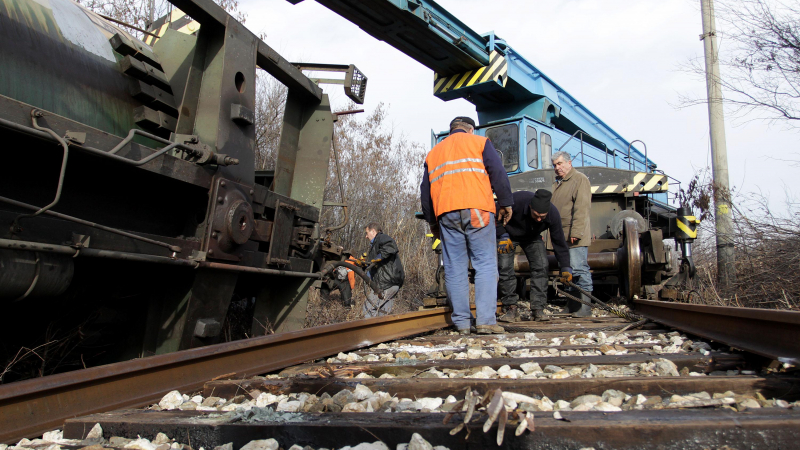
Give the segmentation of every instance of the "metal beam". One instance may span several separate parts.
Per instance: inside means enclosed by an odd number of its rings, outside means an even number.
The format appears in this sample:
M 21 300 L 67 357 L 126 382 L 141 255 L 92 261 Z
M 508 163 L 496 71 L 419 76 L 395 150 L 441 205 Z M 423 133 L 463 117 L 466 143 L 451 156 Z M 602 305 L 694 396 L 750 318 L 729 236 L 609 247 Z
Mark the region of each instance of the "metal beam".
M 242 26 L 243 32 L 251 34 L 257 42 L 256 64 L 284 84 L 291 91 L 295 91 L 307 101 L 312 102 L 318 102 L 322 95 L 322 89 L 303 74 L 258 37 Z M 224 9 L 211 0 L 169 0 L 172 4 L 200 23 L 204 27 L 208 28 L 227 27 L 228 20 L 233 19 Z
M 349 322 L 214 345 L 13 383 L 0 386 L 0 442 L 13 443 L 24 437 L 30 437 L 61 426 L 66 419 L 99 412 L 146 405 L 157 401 L 170 390 L 189 391 L 201 390 L 205 382 L 217 376 L 234 373 L 241 378 L 266 373 L 307 361 L 445 327 L 450 325 L 450 309 L 437 309 Z
M 699 305 L 647 300 L 634 300 L 636 312 L 656 322 L 682 330 L 682 331 L 767 357 L 796 364 L 800 359 L 800 312 L 747 308 Z

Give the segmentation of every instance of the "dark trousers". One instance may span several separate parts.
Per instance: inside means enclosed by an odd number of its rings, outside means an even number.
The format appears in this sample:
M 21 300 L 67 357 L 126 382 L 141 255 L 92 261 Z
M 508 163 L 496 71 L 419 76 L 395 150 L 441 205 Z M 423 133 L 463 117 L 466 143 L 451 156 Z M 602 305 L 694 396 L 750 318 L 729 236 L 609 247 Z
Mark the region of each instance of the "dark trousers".
M 547 270 L 548 266 L 547 255 L 544 242 L 540 237 L 529 241 L 513 241 L 515 247 L 520 246 L 525 254 L 529 264 L 531 273 L 530 284 L 531 288 L 530 297 L 531 310 L 544 309 L 547 298 Z M 498 295 L 503 305 L 516 305 L 519 299 L 516 289 L 517 283 L 514 271 L 514 252 L 505 254 L 498 254 L 498 268 L 499 274 Z
M 345 280 L 328 280 L 327 282 L 323 282 L 319 292 L 324 300 L 329 300 L 331 292 L 337 289 L 339 290 L 342 303 L 345 306 L 351 306 L 352 302 L 352 291 L 349 282 L 346 278 Z

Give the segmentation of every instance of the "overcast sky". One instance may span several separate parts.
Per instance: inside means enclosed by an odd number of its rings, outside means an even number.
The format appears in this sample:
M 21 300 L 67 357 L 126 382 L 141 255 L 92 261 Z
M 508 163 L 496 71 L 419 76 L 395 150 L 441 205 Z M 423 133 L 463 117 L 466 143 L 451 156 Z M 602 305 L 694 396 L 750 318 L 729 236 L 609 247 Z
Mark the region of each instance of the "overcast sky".
M 494 32 L 629 141 L 641 138 L 647 145 L 650 157 L 668 174 L 687 184 L 695 171 L 711 165 L 707 110 L 704 105 L 678 109 L 680 95 L 705 96 L 705 82 L 679 69 L 690 59 L 703 56 L 701 15 L 698 0 L 633 0 L 627 1 L 571 0 L 542 2 L 529 0 L 441 0 L 437 2 L 478 33 Z M 387 44 L 378 41 L 353 24 L 312 0 L 293 5 L 284 0 L 242 0 L 240 7 L 248 16 L 246 24 L 255 34 L 266 33 L 266 42 L 291 61 L 345 64 L 355 64 L 369 79 L 364 108 L 370 113 L 380 101 L 389 107 L 388 116 L 396 131 L 429 147 L 431 129 L 444 131 L 454 115 L 477 116 L 473 105 L 463 100 L 443 102 L 432 95 L 433 72 Z M 798 132 L 757 121 L 737 120 L 727 115 L 726 124 L 731 185 L 746 192 L 759 191 L 769 196 L 772 209 L 784 210 L 785 190 L 800 193 L 800 169 L 777 159 L 798 159 Z M 326 86 L 335 108 L 342 109 L 348 100 L 340 86 Z

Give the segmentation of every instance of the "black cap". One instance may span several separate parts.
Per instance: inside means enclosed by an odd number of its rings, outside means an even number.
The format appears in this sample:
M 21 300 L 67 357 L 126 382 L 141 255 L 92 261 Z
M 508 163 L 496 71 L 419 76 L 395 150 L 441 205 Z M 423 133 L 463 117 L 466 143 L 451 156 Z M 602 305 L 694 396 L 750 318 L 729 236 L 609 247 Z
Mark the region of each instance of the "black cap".
M 454 127 L 457 123 L 463 123 L 471 126 L 474 128 L 476 125 L 473 119 L 469 117 L 465 116 L 458 116 L 451 121 L 450 125 L 450 129 L 453 129 Z
M 530 202 L 530 209 L 540 214 L 548 213 L 550 209 L 552 193 L 549 191 L 544 189 L 540 189 L 536 191 L 534 196 Z

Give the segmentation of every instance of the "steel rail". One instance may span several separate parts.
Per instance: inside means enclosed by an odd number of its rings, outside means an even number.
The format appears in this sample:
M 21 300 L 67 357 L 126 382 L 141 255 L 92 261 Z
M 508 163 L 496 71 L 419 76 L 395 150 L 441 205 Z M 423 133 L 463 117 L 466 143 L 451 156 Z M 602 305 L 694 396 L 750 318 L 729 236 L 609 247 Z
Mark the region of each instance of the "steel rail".
M 63 425 L 65 419 L 123 408 L 138 407 L 156 402 L 166 393 L 173 390 L 184 392 L 202 389 L 205 382 L 217 377 L 230 374 L 243 378 L 269 372 L 311 360 L 437 329 L 451 325 L 449 309 L 436 309 L 348 322 L 214 345 L 22 381 L 0 386 L 0 442 L 13 443 L 24 437 L 34 436 Z
M 634 306 L 637 313 L 654 321 L 708 339 L 750 352 L 784 362 L 796 364 L 800 361 L 800 312 L 736 307 L 728 307 L 688 304 L 648 300 L 634 300 Z

